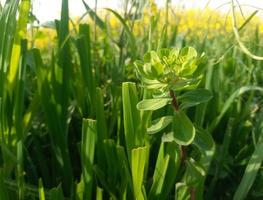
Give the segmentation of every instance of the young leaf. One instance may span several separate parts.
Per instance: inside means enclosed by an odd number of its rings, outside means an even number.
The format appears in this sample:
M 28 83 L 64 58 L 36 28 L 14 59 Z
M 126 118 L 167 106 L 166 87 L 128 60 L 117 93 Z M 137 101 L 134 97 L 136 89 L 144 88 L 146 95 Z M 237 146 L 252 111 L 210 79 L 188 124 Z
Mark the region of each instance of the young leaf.
M 173 123 L 174 139 L 179 145 L 188 145 L 192 143 L 195 137 L 195 129 L 191 121 L 190 120 L 183 111 L 177 111 L 179 112 L 175 112 L 174 117 Z
M 170 98 L 159 98 L 157 99 L 145 99 L 138 103 L 137 105 L 137 109 L 142 110 L 157 110 L 165 106 L 170 103 L 172 99 Z
M 178 101 L 182 102 L 181 103 L 180 108 L 183 109 L 190 107 L 195 106 L 201 103 L 203 103 L 209 101 L 212 97 L 212 95 L 210 91 L 205 89 L 196 89 L 185 93 L 177 97 Z
M 160 131 L 166 127 L 172 122 L 173 118 L 172 116 L 166 116 L 159 118 L 155 120 L 152 122 L 152 126 L 147 129 L 147 133 L 150 134 L 154 134 Z

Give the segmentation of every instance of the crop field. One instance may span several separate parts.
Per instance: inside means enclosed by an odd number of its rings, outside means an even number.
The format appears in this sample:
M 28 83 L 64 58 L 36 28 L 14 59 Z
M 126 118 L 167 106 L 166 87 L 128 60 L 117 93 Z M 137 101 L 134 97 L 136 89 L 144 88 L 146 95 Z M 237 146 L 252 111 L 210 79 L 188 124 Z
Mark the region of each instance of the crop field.
M 166 0 L 163 6 L 159 7 L 154 0 L 122 0 L 123 8 L 118 9 L 90 7 L 90 1 L 81 0 L 86 13 L 78 17 L 70 17 L 71 10 L 68 0 L 61 0 L 61 18 L 57 20 L 40 23 L 34 13 L 32 0 L 6 0 L 0 7 L 0 200 L 172 200 L 240 200 L 245 199 L 252 200 L 263 199 L 263 42 L 263 21 L 260 15 L 260 9 L 254 8 L 252 12 L 245 12 L 245 8 L 234 0 L 224 5 L 230 12 L 222 12 L 216 9 L 188 9 L 177 6 Z

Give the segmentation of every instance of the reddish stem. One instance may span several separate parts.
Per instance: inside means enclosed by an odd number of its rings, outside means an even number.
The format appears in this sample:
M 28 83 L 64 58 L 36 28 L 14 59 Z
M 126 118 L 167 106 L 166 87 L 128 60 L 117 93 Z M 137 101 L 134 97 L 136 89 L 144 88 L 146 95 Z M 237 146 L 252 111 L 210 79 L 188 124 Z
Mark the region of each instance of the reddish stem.
M 177 100 L 175 95 L 173 91 L 171 89 L 170 91 L 170 95 L 172 99 L 172 104 L 175 110 L 178 111 L 179 111 L 179 108 Z
M 190 188 L 190 200 L 195 200 L 196 198 L 196 192 L 195 188 L 191 187 L 193 188 Z
M 181 146 L 181 162 L 185 162 L 187 156 L 186 147 L 185 146 Z

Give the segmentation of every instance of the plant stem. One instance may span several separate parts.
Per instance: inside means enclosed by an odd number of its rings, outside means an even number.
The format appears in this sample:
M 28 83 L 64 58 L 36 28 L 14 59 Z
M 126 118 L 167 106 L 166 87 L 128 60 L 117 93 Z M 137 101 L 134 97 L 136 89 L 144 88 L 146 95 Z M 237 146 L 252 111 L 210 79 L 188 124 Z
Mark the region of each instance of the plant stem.
M 190 190 L 190 200 L 195 200 L 196 198 L 196 191 L 194 187 L 191 187 Z
M 170 91 L 170 95 L 172 99 L 172 103 L 173 107 L 177 113 L 179 110 L 179 108 L 177 100 L 175 95 L 173 91 L 171 89 Z M 195 188 L 191 187 L 190 190 L 190 198 L 191 200 L 195 200 L 196 198 L 196 192 Z M 181 160 L 184 162 L 185 161 L 187 156 L 186 151 L 186 147 L 182 146 L 181 149 L 182 156 Z
M 171 89 L 170 91 L 170 95 L 172 99 L 172 103 L 173 107 L 176 111 L 179 111 L 179 108 L 177 100 L 175 95 L 173 91 Z

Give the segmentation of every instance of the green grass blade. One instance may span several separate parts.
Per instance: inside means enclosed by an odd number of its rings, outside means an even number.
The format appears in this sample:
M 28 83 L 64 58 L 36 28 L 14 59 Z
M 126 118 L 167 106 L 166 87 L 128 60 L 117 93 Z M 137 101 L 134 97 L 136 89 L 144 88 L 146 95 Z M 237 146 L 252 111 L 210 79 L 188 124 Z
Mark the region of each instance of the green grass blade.
M 45 200 L 45 194 L 43 184 L 41 179 L 39 179 L 39 189 L 38 187 L 39 193 L 39 200 Z
M 137 145 L 142 145 L 142 136 L 139 134 L 143 134 L 140 131 L 140 125 L 141 121 L 140 120 L 140 114 L 136 107 L 136 106 L 138 102 L 138 97 L 136 87 L 137 86 L 133 83 L 123 83 L 122 88 L 122 92 L 123 110 L 124 130 L 126 145 L 128 153 L 129 156 L 130 154 L 131 149 L 135 147 Z
M 147 200 L 143 191 L 144 186 L 143 181 L 144 183 L 144 172 L 147 160 L 148 160 L 147 151 L 148 151 L 148 147 L 144 146 L 146 147 L 141 147 L 134 149 L 132 149 L 131 154 L 131 168 L 133 184 L 133 187 L 135 199 L 140 200 Z
M 71 72 L 71 56 L 69 42 L 68 38 L 69 36 L 69 17 L 68 0 L 62 0 L 61 18 L 59 30 L 59 39 L 58 37 L 59 46 L 58 65 L 56 70 L 58 70 L 55 78 L 59 87 L 60 92 L 56 95 L 59 95 L 58 100 L 59 105 L 60 103 L 61 108 L 61 112 L 59 112 L 61 120 L 62 128 L 62 130 L 67 130 L 68 105 L 69 99 L 69 91 Z M 61 79 L 62 76 L 62 81 Z
M 215 152 L 215 143 L 211 135 L 206 131 L 199 127 L 196 127 L 197 135 L 199 136 L 195 137 L 193 144 L 194 145 L 198 148 L 201 153 L 201 154 L 199 162 L 202 166 L 206 173 L 207 175 Z M 199 184 L 197 185 L 196 190 L 196 195 L 197 199 L 202 199 L 204 198 L 205 178 L 207 177 L 203 177 Z
M 103 200 L 103 189 L 99 187 L 97 187 L 96 192 L 96 200 Z
M 3 200 L 8 200 L 10 199 L 8 194 L 6 186 L 4 182 L 4 174 L 2 168 L 0 171 L 0 199 Z
M 84 188 L 83 176 L 81 176 L 81 178 L 80 182 L 76 184 L 76 190 L 75 188 L 76 196 L 76 200 L 83 200 Z
M 180 151 L 179 146 L 174 143 L 164 143 L 162 142 L 160 147 L 156 164 L 154 172 L 153 181 L 153 182 L 149 195 L 148 199 L 167 199 L 175 183 L 175 179 L 177 175 L 177 172 L 180 166 L 181 160 Z
M 257 144 L 255 147 L 255 149 L 248 163 L 241 181 L 234 195 L 234 200 L 240 200 L 245 199 L 254 182 L 256 178 L 256 176 L 261 166 L 263 159 L 263 123 L 261 126 L 261 134 Z
M 13 88 L 15 79 L 16 78 L 18 69 L 19 61 L 21 53 L 21 48 L 20 43 L 21 45 L 21 39 L 23 39 L 26 37 L 27 31 L 27 26 L 29 13 L 31 6 L 30 0 L 22 0 L 19 9 L 19 17 L 18 19 L 16 33 L 14 41 L 14 46 L 13 44 L 11 59 L 9 72 L 8 76 L 8 80 L 11 85 L 10 84 L 11 89 Z
M 3 10 L 0 17 L 0 26 L 2 31 L 0 33 L 0 97 L 4 97 L 4 90 L 6 82 L 7 70 L 9 66 L 13 43 L 13 40 L 15 36 L 16 30 L 16 14 L 18 9 L 19 1 L 19 0 L 15 1 L 9 1 L 5 3 Z
M 96 13 L 96 12 L 93 11 L 84 0 L 82 0 L 82 2 L 84 5 L 87 11 L 91 18 L 92 19 L 94 19 L 96 23 L 100 28 L 104 30 L 105 28 L 106 30 L 106 26 L 105 24 L 101 19 Z
M 19 140 L 17 144 L 17 174 L 18 190 L 18 196 L 19 200 L 21 200 L 25 198 L 25 194 L 24 181 L 24 176 L 23 159 L 24 159 L 23 156 L 23 144 L 21 140 Z
M 60 184 L 57 188 L 52 188 L 54 189 L 50 190 L 50 199 L 59 200 L 65 200 L 63 194 L 62 188 Z
M 87 89 L 88 97 L 87 101 L 89 106 L 89 111 L 84 110 L 84 118 L 85 116 L 94 117 L 95 115 L 95 106 L 93 106 L 93 102 L 95 101 L 96 95 L 95 77 L 93 71 L 93 67 L 91 59 L 90 33 L 90 29 L 88 25 L 86 24 L 81 24 L 79 27 L 79 32 L 80 36 L 77 40 L 77 47 L 80 59 L 81 70 L 83 79 L 85 84 L 84 84 Z
M 149 198 L 150 199 L 158 199 L 161 194 L 163 185 L 164 183 L 165 175 L 167 171 L 169 160 L 170 160 L 170 156 L 169 155 L 165 155 L 164 147 L 164 143 L 162 142 L 160 146 L 156 164 L 153 177 L 153 183 L 150 191 Z
M 106 139 L 108 140 L 104 140 L 104 146 L 106 159 L 107 165 L 107 172 L 106 174 L 108 175 L 109 179 L 108 181 L 110 185 L 116 185 L 117 183 L 118 172 L 119 173 L 120 173 L 119 168 L 118 170 L 119 164 L 117 154 L 116 146 L 115 141 L 111 139 Z M 115 192 L 116 194 L 116 190 L 115 188 Z
M 108 8 L 105 9 L 108 11 L 109 11 L 114 14 L 115 17 L 121 22 L 128 37 L 128 40 L 130 44 L 131 48 L 132 56 L 135 57 L 136 53 L 136 40 L 133 34 L 125 21 L 125 20 L 120 14 L 113 10 Z
M 98 162 L 98 163 L 101 167 L 105 166 L 105 162 L 106 158 L 105 159 L 105 154 L 103 146 L 103 141 L 108 138 L 107 126 L 106 123 L 104 107 L 104 103 L 102 90 L 99 88 L 97 88 L 96 93 L 96 114 L 97 124 L 98 122 L 99 126 L 97 126 L 97 146 L 96 151 Z
M 95 120 L 87 119 L 83 119 L 82 134 L 81 152 L 82 164 L 82 169 L 84 185 L 84 199 L 90 199 L 92 198 L 93 178 L 93 166 L 95 150 L 96 141 L 97 133 L 97 123 Z
M 22 123 L 21 123 L 23 118 L 24 98 L 24 92 L 26 72 L 26 62 L 27 46 L 27 42 L 26 40 L 22 40 L 21 47 L 21 55 L 19 67 L 17 77 L 16 91 L 15 102 L 15 125 L 17 137 L 17 139 L 22 139 L 23 137 L 23 130 Z
M 258 91 L 263 93 L 263 88 L 255 86 L 243 86 L 237 90 L 226 100 L 224 105 L 220 113 L 212 123 L 209 128 L 209 132 L 212 132 L 214 129 L 218 124 L 232 104 L 237 97 L 240 96 L 246 92 L 251 91 Z
M 65 121 L 61 121 L 61 104 L 57 102 L 54 94 L 52 89 L 49 84 L 50 80 L 48 80 L 49 73 L 47 69 L 43 68 L 42 58 L 41 58 L 39 50 L 35 49 L 33 51 L 34 61 L 34 65 L 37 72 L 38 90 L 41 102 L 44 112 L 46 122 L 49 130 L 49 134 L 51 139 L 52 148 L 54 152 L 56 158 L 58 162 L 59 171 L 61 172 L 61 177 L 63 180 L 63 184 L 62 184 L 67 196 L 71 191 L 73 178 L 68 148 L 67 145 L 67 129 L 63 128 L 63 124 L 68 123 Z
M 128 162 L 127 156 L 125 152 L 124 147 L 120 146 L 117 146 L 117 152 L 119 165 L 119 169 L 122 175 L 120 176 L 124 177 L 121 181 L 120 193 L 121 195 L 120 199 L 125 200 L 126 200 L 127 196 L 127 192 L 128 188 L 132 188 L 132 177 L 130 171 L 129 164 L 129 160 Z
M 21 135 L 26 135 L 26 134 L 29 130 L 32 124 L 33 119 L 35 115 L 36 115 L 40 108 L 40 98 L 38 93 L 36 92 L 34 95 L 34 96 L 31 102 L 30 103 L 30 104 L 23 117 L 23 134 Z

